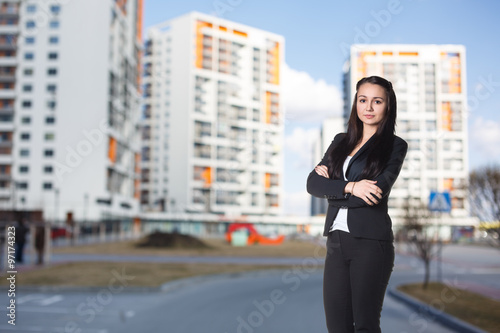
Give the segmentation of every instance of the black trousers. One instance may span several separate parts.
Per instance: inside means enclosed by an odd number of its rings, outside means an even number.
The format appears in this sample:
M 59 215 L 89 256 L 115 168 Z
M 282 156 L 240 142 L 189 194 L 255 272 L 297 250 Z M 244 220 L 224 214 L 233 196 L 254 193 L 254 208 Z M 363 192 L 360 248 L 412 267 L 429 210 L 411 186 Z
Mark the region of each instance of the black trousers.
M 328 332 L 332 333 L 355 332 L 380 332 L 380 317 L 385 293 L 394 265 L 394 247 L 392 241 L 383 241 L 354 237 L 349 233 L 337 230 L 329 234 L 327 241 L 327 254 L 325 262 L 323 288 L 324 307 Z

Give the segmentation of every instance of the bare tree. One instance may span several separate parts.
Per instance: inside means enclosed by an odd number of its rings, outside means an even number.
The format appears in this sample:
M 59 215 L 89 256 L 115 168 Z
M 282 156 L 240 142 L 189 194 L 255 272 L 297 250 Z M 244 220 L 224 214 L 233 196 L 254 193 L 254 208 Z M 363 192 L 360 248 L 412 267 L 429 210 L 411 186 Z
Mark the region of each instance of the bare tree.
M 500 165 L 493 165 L 476 169 L 469 174 L 469 185 L 468 189 L 470 199 L 471 213 L 483 221 L 500 221 Z M 492 228 L 488 228 L 487 231 L 495 246 L 500 247 L 500 229 L 497 222 Z
M 439 237 L 430 234 L 430 227 L 433 226 L 431 222 L 433 216 L 426 205 L 417 199 L 408 199 L 403 207 L 404 211 L 404 224 L 403 231 L 405 240 L 411 245 L 413 250 L 418 257 L 423 261 L 425 270 L 422 288 L 426 289 L 428 285 L 430 277 L 430 264 L 433 258 L 435 258 L 439 252 L 442 243 L 439 241 Z

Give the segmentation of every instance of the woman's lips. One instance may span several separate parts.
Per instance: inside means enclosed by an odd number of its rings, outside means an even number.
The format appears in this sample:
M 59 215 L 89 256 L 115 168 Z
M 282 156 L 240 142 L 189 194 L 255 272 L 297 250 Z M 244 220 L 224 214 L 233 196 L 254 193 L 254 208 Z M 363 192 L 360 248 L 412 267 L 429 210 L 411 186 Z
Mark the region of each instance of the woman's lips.
M 373 115 L 365 115 L 366 118 L 371 119 L 375 116 Z

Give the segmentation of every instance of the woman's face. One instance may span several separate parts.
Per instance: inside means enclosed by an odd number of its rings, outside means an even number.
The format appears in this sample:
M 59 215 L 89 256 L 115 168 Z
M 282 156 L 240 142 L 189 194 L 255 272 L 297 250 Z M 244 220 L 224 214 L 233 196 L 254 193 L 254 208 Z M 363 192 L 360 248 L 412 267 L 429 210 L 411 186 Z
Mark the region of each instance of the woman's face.
M 381 121 L 384 119 L 387 107 L 387 96 L 384 88 L 378 85 L 369 83 L 364 83 L 359 88 L 357 94 L 356 109 L 357 107 L 357 115 L 364 125 L 364 128 L 373 127 L 377 128 Z

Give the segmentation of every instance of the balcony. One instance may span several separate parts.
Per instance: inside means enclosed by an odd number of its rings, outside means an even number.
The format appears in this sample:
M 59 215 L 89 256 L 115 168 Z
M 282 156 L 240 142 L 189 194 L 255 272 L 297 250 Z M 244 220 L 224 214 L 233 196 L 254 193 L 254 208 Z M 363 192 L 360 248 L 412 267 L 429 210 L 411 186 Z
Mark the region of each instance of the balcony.
M 5 107 L 0 107 L 0 115 L 5 115 L 14 114 L 14 107 L 12 106 L 3 106 Z
M 2 41 L 0 41 L 0 51 L 15 51 L 17 48 L 17 43 L 15 42 L 11 43 Z
M 3 2 L 0 8 L 0 17 L 2 17 L 5 15 L 17 15 L 18 17 L 19 11 L 19 2 L 12 1 L 10 2 Z
M 0 83 L 9 83 L 14 82 L 16 81 L 15 74 L 16 73 L 6 73 L 0 72 Z

